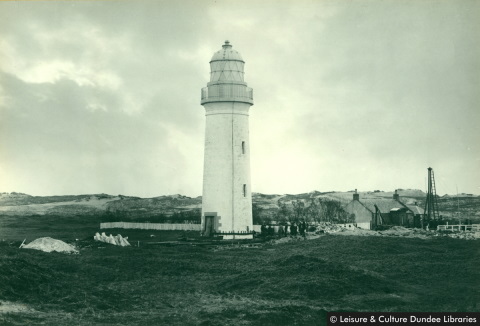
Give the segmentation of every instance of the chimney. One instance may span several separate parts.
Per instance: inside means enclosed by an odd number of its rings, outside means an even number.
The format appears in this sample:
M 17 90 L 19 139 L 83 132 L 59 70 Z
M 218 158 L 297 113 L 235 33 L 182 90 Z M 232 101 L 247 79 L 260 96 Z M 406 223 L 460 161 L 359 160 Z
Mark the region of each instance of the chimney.
M 355 200 L 359 201 L 359 194 L 357 193 L 357 189 L 355 189 L 355 193 L 353 195 L 353 200 Z
M 395 190 L 395 193 L 393 195 L 393 199 L 398 201 L 399 199 L 399 193 L 398 195 L 397 190 Z

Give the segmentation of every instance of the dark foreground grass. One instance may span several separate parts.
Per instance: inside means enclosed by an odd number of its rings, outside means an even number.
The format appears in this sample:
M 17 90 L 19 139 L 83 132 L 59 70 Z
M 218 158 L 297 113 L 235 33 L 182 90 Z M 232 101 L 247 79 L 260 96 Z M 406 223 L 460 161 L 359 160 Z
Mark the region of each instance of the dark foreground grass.
M 293 242 L 275 245 L 265 244 L 257 248 L 229 246 L 228 250 L 202 246 L 146 246 L 124 248 L 84 241 L 79 256 L 22 249 L 4 243 L 0 248 L 0 300 L 25 304 L 33 310 L 27 312 L 0 314 L 0 324 L 13 325 L 287 325 L 319 325 L 326 324 L 326 311 L 479 311 L 479 242 L 445 238 L 429 240 L 398 238 L 324 236 L 315 240 Z

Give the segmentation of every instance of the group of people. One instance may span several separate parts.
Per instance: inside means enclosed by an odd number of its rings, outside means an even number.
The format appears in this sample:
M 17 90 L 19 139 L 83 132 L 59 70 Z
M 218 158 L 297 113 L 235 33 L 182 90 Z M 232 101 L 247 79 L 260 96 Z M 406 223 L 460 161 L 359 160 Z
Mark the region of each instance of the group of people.
M 267 228 L 266 222 L 261 225 L 261 235 L 265 237 L 266 236 L 273 236 L 275 232 L 274 228 L 270 225 L 269 224 Z
M 303 236 L 301 237 L 306 237 L 306 233 L 308 228 L 308 224 L 304 221 L 298 223 L 294 222 L 291 225 L 287 223 L 279 226 L 278 231 L 278 235 L 282 237 L 283 236 L 288 236 L 288 235 L 296 237 L 298 235 Z M 261 227 L 261 236 L 274 236 L 276 230 L 270 225 L 267 226 L 264 222 Z

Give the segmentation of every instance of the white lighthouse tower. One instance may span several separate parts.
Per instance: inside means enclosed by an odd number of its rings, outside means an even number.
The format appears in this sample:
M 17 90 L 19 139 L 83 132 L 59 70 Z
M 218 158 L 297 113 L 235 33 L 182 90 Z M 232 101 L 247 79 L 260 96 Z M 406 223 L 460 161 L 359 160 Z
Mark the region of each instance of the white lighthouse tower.
M 206 112 L 206 120 L 203 189 L 202 206 L 202 232 L 205 236 L 222 235 L 224 239 L 247 239 L 253 237 L 252 207 L 251 192 L 250 169 L 249 116 L 249 110 L 253 103 L 253 92 L 244 81 L 244 62 L 240 54 L 232 48 L 228 40 L 224 42 L 222 49 L 215 53 L 210 61 L 211 75 L 207 87 L 202 89 L 201 102 Z

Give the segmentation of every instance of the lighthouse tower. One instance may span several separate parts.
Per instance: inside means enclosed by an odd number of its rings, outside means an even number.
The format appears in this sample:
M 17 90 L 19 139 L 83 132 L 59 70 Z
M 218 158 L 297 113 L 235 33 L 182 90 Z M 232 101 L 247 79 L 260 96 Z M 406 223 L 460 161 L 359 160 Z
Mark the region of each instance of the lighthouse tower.
M 206 236 L 222 235 L 224 239 L 239 239 L 252 238 L 253 228 L 250 171 L 249 114 L 249 110 L 253 103 L 253 92 L 244 81 L 244 62 L 240 54 L 232 48 L 228 40 L 221 49 L 214 54 L 210 62 L 210 82 L 202 89 L 201 102 L 205 109 L 206 116 L 203 187 L 202 206 L 202 234 Z

